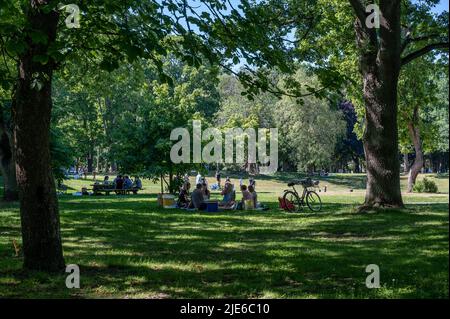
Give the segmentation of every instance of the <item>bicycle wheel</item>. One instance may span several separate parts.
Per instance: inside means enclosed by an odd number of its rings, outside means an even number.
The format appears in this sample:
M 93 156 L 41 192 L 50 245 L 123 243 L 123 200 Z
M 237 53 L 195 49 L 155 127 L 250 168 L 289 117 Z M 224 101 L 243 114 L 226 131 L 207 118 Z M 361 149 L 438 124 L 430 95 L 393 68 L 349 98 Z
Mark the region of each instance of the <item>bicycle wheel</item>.
M 295 212 L 299 211 L 301 207 L 299 197 L 294 192 L 290 191 L 286 191 L 283 197 L 283 200 L 285 204 L 285 208 L 284 209 L 289 212 Z
M 306 203 L 310 210 L 314 212 L 317 212 L 321 210 L 322 206 L 322 204 L 320 196 L 314 191 L 308 191 L 306 195 Z

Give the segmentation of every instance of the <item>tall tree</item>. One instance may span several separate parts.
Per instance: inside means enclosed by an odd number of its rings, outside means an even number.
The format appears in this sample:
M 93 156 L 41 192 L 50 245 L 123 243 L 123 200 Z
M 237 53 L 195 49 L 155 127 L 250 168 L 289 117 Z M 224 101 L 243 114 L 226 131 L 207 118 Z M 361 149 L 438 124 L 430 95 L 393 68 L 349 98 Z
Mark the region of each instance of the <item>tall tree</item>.
M 414 60 L 437 50 L 448 50 L 448 13 L 437 15 L 432 13 L 432 6 L 439 2 L 435 0 L 419 1 L 381 0 L 377 1 L 354 0 L 344 1 L 335 0 L 331 1 L 319 0 L 317 4 L 318 16 L 308 38 L 299 38 L 297 45 L 299 54 L 314 63 L 311 67 L 315 69 L 325 83 L 330 83 L 330 76 L 337 82 L 349 84 L 346 91 L 357 108 L 358 115 L 364 118 L 363 125 L 363 141 L 366 160 L 367 180 L 365 203 L 361 208 L 382 206 L 391 207 L 403 207 L 403 202 L 400 189 L 400 165 L 398 157 L 398 132 L 397 123 L 398 111 L 397 98 L 398 78 L 402 67 Z M 379 29 L 373 18 L 374 14 L 367 5 L 377 4 L 380 23 Z
M 399 83 L 399 117 L 400 145 L 404 154 L 408 154 L 408 149 L 412 144 L 415 155 L 414 161 L 409 168 L 407 191 L 412 192 L 415 183 L 418 175 L 424 166 L 425 162 L 425 153 L 433 151 L 438 143 L 437 124 L 427 119 L 426 114 L 434 110 L 438 105 L 438 100 L 437 98 L 439 91 L 436 74 L 443 73 L 438 70 L 435 60 L 431 57 L 416 60 L 405 66 L 402 71 Z
M 108 1 L 97 1 L 87 4 L 81 1 L 77 1 L 86 16 L 85 28 L 70 30 L 66 27 L 58 9 L 58 1 L 44 0 L 19 0 L 9 2 L 3 0 L 1 4 L 0 21 L 1 51 L 17 61 L 18 75 L 13 98 L 13 124 L 17 180 L 19 189 L 24 259 L 24 268 L 53 271 L 62 269 L 64 265 L 61 242 L 58 207 L 55 191 L 55 184 L 52 172 L 50 154 L 50 121 L 52 106 L 52 87 L 53 73 L 64 61 L 83 57 L 90 58 L 97 57 L 97 61 L 92 61 L 107 69 L 112 69 L 124 58 L 134 59 L 141 54 L 151 59 L 162 47 L 160 41 L 167 32 L 163 19 L 145 22 L 139 20 L 137 13 L 144 12 L 150 17 L 159 15 L 158 6 L 149 2 L 127 1 L 116 2 Z M 148 51 L 144 52 L 144 47 L 149 47 Z M 135 43 L 142 44 L 139 48 Z
M 56 271 L 64 268 L 64 261 L 61 242 L 58 206 L 55 190 L 55 183 L 51 168 L 50 145 L 50 120 L 52 105 L 52 82 L 53 72 L 56 66 L 56 61 L 48 56 L 49 50 L 56 40 L 59 17 L 59 13 L 54 10 L 47 11 L 42 8 L 48 2 L 37 0 L 31 0 L 25 11 L 26 27 L 40 35 L 39 39 L 31 36 L 31 32 L 24 38 L 25 47 L 18 55 L 19 77 L 16 86 L 13 107 L 13 116 L 17 181 L 19 188 L 22 234 L 25 268 L 32 269 Z
M 80 0 L 74 1 L 83 13 L 80 29 L 67 29 L 58 9 L 58 0 L 18 0 L 10 1 L 0 0 L 0 50 L 17 60 L 18 74 L 13 106 L 14 134 L 17 181 L 19 187 L 20 205 L 25 268 L 52 271 L 60 270 L 64 267 L 59 222 L 59 215 L 50 158 L 50 121 L 52 106 L 52 83 L 54 71 L 68 60 L 87 59 L 107 70 L 114 70 L 123 61 L 127 60 L 131 62 L 141 57 L 151 60 L 161 73 L 161 79 L 171 82 L 162 69 L 162 58 L 170 51 L 191 65 L 199 66 L 205 58 L 211 63 L 237 64 L 242 56 L 257 66 L 280 64 L 289 70 L 283 62 L 286 42 L 280 39 L 291 31 L 295 20 L 284 22 L 285 26 L 280 28 L 274 16 L 285 20 L 284 7 L 270 1 L 274 5 L 258 4 L 245 0 L 238 10 L 232 7 L 231 2 L 212 0 L 203 1 L 203 6 L 198 7 L 184 0 L 150 1 L 127 0 L 119 1 L 102 0 L 85 2 Z
M 367 176 L 367 187 L 365 205 L 370 206 L 388 206 L 399 207 L 403 206 L 400 188 L 400 167 L 398 159 L 398 137 L 397 116 L 398 112 L 397 97 L 398 79 L 401 67 L 435 49 L 448 48 L 448 39 L 441 29 L 437 36 L 430 34 L 428 29 L 424 34 L 419 25 L 410 25 L 406 35 L 402 40 L 402 0 L 380 0 L 379 5 L 381 22 L 379 30 L 369 27 L 367 23 L 368 15 L 363 2 L 359 0 L 349 0 L 357 17 L 355 25 L 355 30 L 358 47 L 360 54 L 360 69 L 364 82 L 363 95 L 365 110 L 365 131 L 363 139 L 366 158 Z M 427 43 L 418 49 L 410 49 L 410 44 L 416 42 Z M 410 9 L 414 9 L 411 3 L 411 7 L 404 8 L 407 14 Z M 406 16 L 407 23 L 416 22 Z

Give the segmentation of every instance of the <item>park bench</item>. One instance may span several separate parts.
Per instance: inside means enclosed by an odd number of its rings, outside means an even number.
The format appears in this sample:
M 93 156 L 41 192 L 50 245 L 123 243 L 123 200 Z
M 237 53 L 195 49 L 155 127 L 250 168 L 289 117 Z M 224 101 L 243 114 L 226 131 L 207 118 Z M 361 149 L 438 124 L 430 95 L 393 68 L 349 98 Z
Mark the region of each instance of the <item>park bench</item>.
M 136 194 L 140 191 L 144 189 L 142 188 L 135 188 L 135 187 L 127 189 L 116 189 L 111 186 L 113 185 L 94 184 L 90 186 L 92 186 L 92 190 L 94 195 L 100 195 L 104 193 L 104 194 L 108 195 L 112 192 L 123 195 L 132 193 Z

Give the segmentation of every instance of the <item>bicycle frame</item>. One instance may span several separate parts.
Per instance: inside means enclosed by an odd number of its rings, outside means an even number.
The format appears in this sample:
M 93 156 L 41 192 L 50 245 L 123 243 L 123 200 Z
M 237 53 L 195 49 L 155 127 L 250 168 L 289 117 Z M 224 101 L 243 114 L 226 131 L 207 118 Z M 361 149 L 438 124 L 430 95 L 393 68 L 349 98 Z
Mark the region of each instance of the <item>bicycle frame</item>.
M 296 196 L 298 197 L 302 205 L 304 204 L 304 199 L 308 191 L 308 189 L 307 187 L 303 187 L 303 191 L 301 196 L 300 196 L 295 187 L 295 185 L 294 185 L 291 187 Z M 284 192 L 291 190 L 291 189 L 287 190 L 284 190 Z
M 308 184 L 301 182 L 303 183 L 289 183 L 293 185 L 288 185 L 291 189 L 285 189 L 284 192 L 283 199 L 286 200 L 287 194 L 291 194 L 295 196 L 295 200 L 298 201 L 299 209 L 307 205 L 311 211 L 320 211 L 322 207 L 320 196 L 311 188 L 316 188 L 317 183 L 313 183 L 312 185 Z M 300 197 L 299 193 L 295 187 L 297 185 L 301 185 L 303 188 L 303 190 Z M 294 200 L 293 198 L 289 198 L 290 201 Z M 315 196 L 319 200 L 316 202 Z M 314 209 L 311 205 L 315 206 Z M 317 204 L 319 205 L 317 210 Z M 309 201 L 312 200 L 312 203 Z M 310 194 L 312 194 L 311 196 L 310 198 Z M 291 209 L 288 210 L 291 211 Z

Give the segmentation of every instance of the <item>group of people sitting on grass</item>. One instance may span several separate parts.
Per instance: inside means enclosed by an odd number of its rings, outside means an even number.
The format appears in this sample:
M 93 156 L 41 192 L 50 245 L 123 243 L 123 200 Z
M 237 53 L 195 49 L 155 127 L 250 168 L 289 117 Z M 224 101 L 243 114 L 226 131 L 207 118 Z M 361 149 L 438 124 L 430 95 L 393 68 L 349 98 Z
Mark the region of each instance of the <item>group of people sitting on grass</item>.
M 253 209 L 261 207 L 257 200 L 257 192 L 256 194 L 254 179 L 248 187 L 243 184 L 240 187 L 242 194 L 242 198 L 240 201 L 236 201 L 236 192 L 234 186 L 231 182 L 230 178 L 227 177 L 221 194 L 224 198 L 219 203 L 219 208 L 226 210 L 236 209 L 241 210 L 245 208 Z M 180 189 L 177 203 L 177 207 L 187 209 L 191 209 L 206 210 L 206 201 L 210 200 L 211 193 L 210 193 L 206 179 L 197 177 L 195 182 L 199 181 L 190 195 L 190 183 L 185 178 L 185 181 Z
M 205 210 L 206 206 L 205 202 L 209 200 L 211 194 L 208 188 L 207 183 L 197 183 L 195 188 L 191 195 L 190 190 L 191 186 L 189 182 L 185 181 L 182 186 L 178 198 L 177 205 L 179 208 L 194 209 L 198 209 Z

